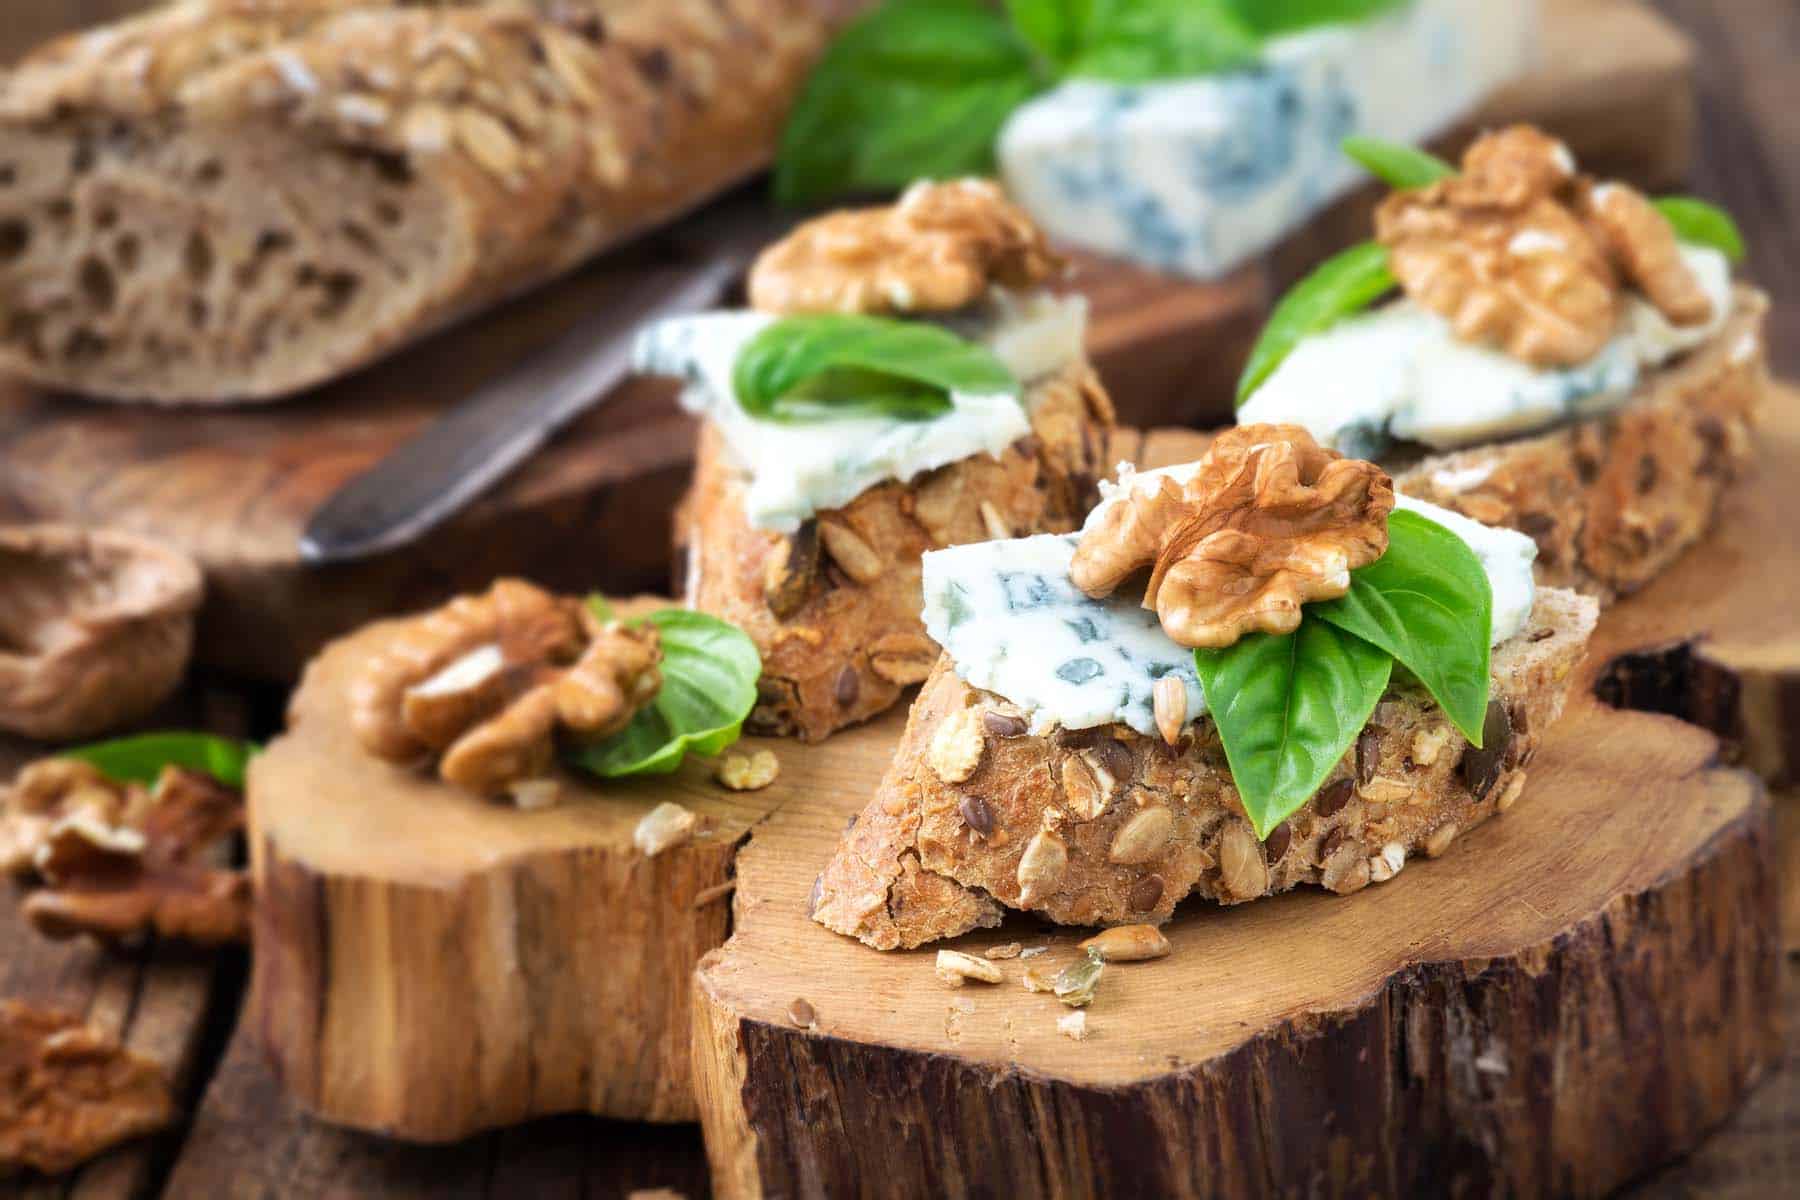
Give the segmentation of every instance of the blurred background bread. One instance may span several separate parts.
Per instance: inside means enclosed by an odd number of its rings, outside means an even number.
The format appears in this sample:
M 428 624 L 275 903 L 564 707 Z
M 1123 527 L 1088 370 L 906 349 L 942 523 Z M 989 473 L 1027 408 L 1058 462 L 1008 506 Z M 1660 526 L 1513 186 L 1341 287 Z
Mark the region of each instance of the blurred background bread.
M 561 0 L 432 5 L 383 0 L 179 0 L 112 24 L 69 35 L 32 52 L 0 82 L 0 370 L 85 394 L 169 402 L 276 398 L 339 375 L 462 315 L 565 271 L 596 252 L 692 207 L 763 166 L 804 71 L 857 0 Z

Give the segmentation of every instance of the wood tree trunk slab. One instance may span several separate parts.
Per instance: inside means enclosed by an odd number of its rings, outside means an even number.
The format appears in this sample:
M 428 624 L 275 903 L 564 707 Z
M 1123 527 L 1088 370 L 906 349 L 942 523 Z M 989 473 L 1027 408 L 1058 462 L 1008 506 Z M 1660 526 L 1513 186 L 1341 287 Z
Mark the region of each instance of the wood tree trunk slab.
M 346 697 L 351 678 L 388 630 L 384 622 L 332 645 L 309 669 L 291 705 L 289 729 L 252 766 L 250 838 L 256 893 L 254 972 L 245 1020 L 266 1048 L 274 1069 L 301 1105 L 326 1120 L 411 1140 L 440 1142 L 547 1114 L 574 1111 L 660 1121 L 694 1119 L 688 1073 L 688 977 L 695 960 L 725 939 L 731 912 L 726 898 L 737 841 L 768 811 L 772 793 L 729 793 L 695 761 L 675 776 L 594 786 L 567 777 L 563 804 L 532 813 L 474 798 L 421 773 L 383 763 L 362 751 L 350 729 Z M 665 799 L 680 802 L 708 822 L 703 835 L 648 860 L 632 843 L 638 819 Z
M 1606 615 L 1563 718 L 1534 763 L 1525 795 L 1511 812 L 1468 833 L 1445 859 L 1411 862 L 1396 879 L 1344 900 L 1311 890 L 1228 910 L 1190 903 L 1169 927 L 1170 958 L 1108 967 L 1081 1043 L 1058 1034 L 1062 1005 L 1020 987 L 1021 962 L 1004 962 L 1005 983 L 946 991 L 933 977 L 932 950 L 884 955 L 827 932 L 805 917 L 812 880 L 879 776 L 903 721 L 896 715 L 825 749 L 869 756 L 861 786 L 813 789 L 800 762 L 777 809 L 738 854 L 735 933 L 696 973 L 695 1071 L 717 1194 L 724 1197 L 913 1194 L 1159 1195 L 1605 1193 L 1692 1147 L 1731 1112 L 1779 1056 L 1777 871 L 1768 799 L 1752 774 L 1719 765 L 1716 737 L 1667 714 L 1614 709 L 1593 694 L 1620 656 L 1705 631 L 1738 645 L 1787 644 L 1800 619 L 1766 565 L 1798 562 L 1769 522 L 1800 504 L 1800 421 L 1781 397 L 1760 468 L 1726 513 L 1718 541 Z M 1015 915 L 1004 928 L 948 943 L 975 953 L 1009 941 L 1049 945 L 1048 962 L 1073 962 L 1082 931 L 1049 929 Z M 1192 455 L 1192 435 L 1152 435 L 1140 456 L 1147 466 Z M 1710 589 L 1721 597 L 1698 626 L 1685 603 Z M 853 767 L 832 763 L 834 785 Z
M 520 574 L 558 588 L 630 592 L 667 584 L 669 539 L 645 533 L 666 528 L 692 456 L 693 426 L 660 382 L 635 381 L 569 429 L 523 469 L 438 533 L 378 560 L 318 570 L 301 563 L 297 540 L 309 517 L 338 487 L 370 467 L 473 385 L 557 337 L 573 318 L 605 303 L 619 276 L 705 250 L 705 235 L 692 233 L 653 239 L 601 259 L 568 278 L 361 373 L 283 405 L 178 413 L 75 401 L 15 383 L 0 383 L 0 520 L 51 520 L 123 527 L 170 542 L 201 562 L 210 582 L 197 645 L 202 661 L 221 670 L 286 681 L 326 642 L 372 619 L 483 586 L 497 574 Z M 1076 284 L 1094 299 L 1090 350 L 1128 422 L 1140 425 L 1225 421 L 1236 375 L 1272 295 L 1323 255 L 1365 235 L 1372 192 L 1341 203 L 1262 262 L 1215 283 L 1180 281 L 1132 266 L 1076 253 Z M 1692 117 L 1690 52 L 1682 36 L 1632 0 L 1561 0 L 1546 6 L 1545 69 L 1504 92 L 1445 149 L 1480 126 L 1527 118 L 1560 129 L 1586 163 L 1605 173 L 1665 187 L 1685 168 Z

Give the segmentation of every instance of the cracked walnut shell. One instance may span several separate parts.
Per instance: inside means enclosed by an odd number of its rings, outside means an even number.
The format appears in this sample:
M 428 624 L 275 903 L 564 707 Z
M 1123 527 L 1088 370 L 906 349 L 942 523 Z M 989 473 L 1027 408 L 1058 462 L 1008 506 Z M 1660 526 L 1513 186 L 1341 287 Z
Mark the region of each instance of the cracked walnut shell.
M 1164 631 L 1182 646 L 1223 648 L 1250 632 L 1287 633 L 1298 627 L 1303 603 L 1340 597 L 1348 590 L 1351 571 L 1376 560 L 1387 548 L 1386 519 L 1395 502 L 1390 478 L 1380 468 L 1321 447 L 1299 426 L 1262 424 L 1236 427 L 1220 433 L 1183 486 L 1166 476 L 1128 487 L 1082 535 L 1071 564 L 1070 579 L 1089 596 L 1104 597 L 1146 567 L 1152 568 L 1143 604 L 1157 612 Z
M 656 628 L 602 620 L 578 599 L 555 596 L 531 584 L 510 579 L 497 581 L 485 594 L 463 597 L 401 624 L 380 652 L 373 656 L 351 690 L 352 722 L 359 741 L 369 753 L 395 763 L 410 764 L 438 757 L 438 775 L 452 785 L 495 796 L 552 771 L 558 736 L 580 743 L 598 741 L 621 730 L 661 689 L 660 642 Z
M 1626 284 L 1636 286 L 1673 324 L 1694 325 L 1710 317 L 1710 302 L 1680 255 L 1672 226 L 1641 194 L 1619 183 L 1596 186 L 1578 173 L 1564 144 L 1528 126 L 1516 126 L 1479 138 L 1465 154 L 1461 174 L 1421 188 L 1393 193 L 1376 210 L 1376 230 L 1397 280 L 1415 302 L 1448 320 L 1459 339 L 1493 345 L 1534 366 L 1571 366 L 1592 358 L 1615 333 Z
M 996 183 L 967 179 L 940 183 L 922 182 L 908 189 L 894 205 L 839 211 L 807 222 L 762 253 L 752 269 L 748 287 L 752 308 L 785 315 L 826 312 L 880 314 L 945 312 L 961 308 L 983 297 L 991 285 L 1020 290 L 1038 286 L 1056 274 L 1061 265 L 1028 215 L 1006 199 Z
M 53 757 L 24 768 L 6 793 L 0 816 L 0 870 L 42 883 L 22 902 L 23 915 L 38 931 L 56 939 L 86 934 L 111 942 L 147 933 L 207 945 L 248 940 L 252 890 L 246 872 L 212 865 L 207 852 L 244 827 L 242 794 L 206 776 L 169 766 L 153 788 L 111 780 L 86 762 Z
M 116 1144 L 169 1126 L 176 1115 L 171 1085 L 160 1065 L 121 1046 L 118 1040 L 82 1023 L 79 1017 L 10 1000 L 0 1001 L 0 1177 L 24 1167 L 51 1175 L 69 1171 Z
M 146 715 L 178 685 L 190 656 L 195 613 L 202 597 L 202 575 L 192 560 L 153 541 L 115 531 L 41 525 L 0 528 L 0 728 L 41 740 L 75 740 L 106 732 Z

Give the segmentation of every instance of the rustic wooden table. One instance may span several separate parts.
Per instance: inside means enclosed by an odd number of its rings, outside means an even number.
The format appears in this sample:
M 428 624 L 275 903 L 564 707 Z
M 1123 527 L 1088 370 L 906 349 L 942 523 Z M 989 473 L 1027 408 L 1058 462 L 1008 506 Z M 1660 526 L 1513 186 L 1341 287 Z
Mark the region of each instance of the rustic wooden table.
M 101 1197 L 322 1196 L 624 1196 L 637 1189 L 666 1187 L 691 1196 L 707 1194 L 707 1172 L 696 1128 L 627 1125 L 576 1117 L 553 1119 L 439 1148 L 406 1147 L 312 1123 L 289 1106 L 237 1018 L 246 972 L 242 955 L 200 959 L 153 948 L 128 956 L 105 956 L 85 947 L 48 945 L 28 937 L 6 905 L 0 905 L 0 993 L 59 1002 L 121 1033 L 129 1043 L 176 1066 L 193 1117 L 183 1128 L 107 1156 L 68 1178 L 0 1183 L 0 1195 Z M 1791 67 L 1800 51 L 1800 5 L 1793 0 L 1652 0 L 1698 41 L 1701 111 L 1693 191 L 1722 200 L 1740 217 L 1752 249 L 1752 273 L 1774 296 L 1769 348 L 1777 371 L 1800 377 L 1800 243 L 1792 235 L 1800 216 L 1800 126 L 1791 119 L 1800 95 Z M 1785 1064 L 1699 1152 L 1641 1182 L 1636 1196 L 1756 1197 L 1800 1192 L 1800 1037 L 1794 1036 Z M 0 36 L 0 62 L 48 32 L 133 7 L 131 0 L 12 0 Z M 182 720 L 222 728 L 268 729 L 279 714 L 279 701 L 201 683 L 183 702 Z M 1800 896 L 1792 886 L 1785 897 L 1789 948 L 1784 1003 L 1790 1030 L 1800 1035 Z M 1784 879 L 1800 881 L 1800 791 L 1777 796 Z M 0 743 L 0 774 L 8 774 L 27 748 Z

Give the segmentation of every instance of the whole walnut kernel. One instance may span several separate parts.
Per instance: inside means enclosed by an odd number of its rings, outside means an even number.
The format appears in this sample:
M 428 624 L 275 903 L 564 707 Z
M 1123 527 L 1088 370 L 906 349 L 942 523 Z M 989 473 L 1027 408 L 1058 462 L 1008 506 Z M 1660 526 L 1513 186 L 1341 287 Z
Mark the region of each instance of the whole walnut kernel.
M 1386 519 L 1395 502 L 1390 478 L 1376 466 L 1323 449 L 1299 426 L 1260 424 L 1227 429 L 1216 438 L 1185 485 L 1163 476 L 1151 486 L 1131 485 L 1082 536 L 1071 563 L 1070 580 L 1090 596 L 1103 597 L 1146 567 L 1152 568 L 1143 605 L 1157 612 L 1165 633 L 1184 646 L 1227 647 L 1249 632 L 1288 633 L 1298 627 L 1303 603 L 1339 597 L 1348 591 L 1351 571 L 1376 560 L 1387 548 Z
M 447 783 L 485 795 L 498 795 L 552 771 L 558 738 L 586 744 L 619 732 L 661 690 L 660 639 L 655 627 L 602 620 L 578 599 L 557 596 L 519 580 L 501 580 L 483 595 L 461 597 L 436 610 L 399 624 L 393 637 L 367 665 L 352 690 L 353 728 L 366 751 L 389 761 L 410 765 L 439 756 L 438 773 Z
M 983 297 L 992 285 L 1021 290 L 1037 286 L 1055 275 L 1061 266 L 1028 214 L 1006 200 L 998 185 L 979 179 L 914 184 L 894 205 L 839 211 L 804 223 L 784 239 L 762 252 L 748 278 L 751 307 L 783 315 L 830 312 L 873 314 L 947 312 L 964 307 Z
M 244 827 L 242 795 L 208 777 L 172 767 L 165 769 L 154 788 L 109 779 L 88 764 L 68 759 L 45 759 L 22 770 L 6 794 L 0 830 L 6 869 L 42 886 L 27 894 L 22 907 L 26 919 L 41 932 L 58 939 L 84 933 L 112 941 L 148 932 L 207 945 L 247 939 L 250 920 L 250 886 L 246 872 L 212 866 L 204 852 Z
M 1392 271 L 1412 300 L 1447 319 L 1460 339 L 1493 345 L 1534 366 L 1569 366 L 1591 359 L 1615 333 L 1626 284 L 1634 285 L 1673 323 L 1690 326 L 1710 317 L 1710 303 L 1680 255 L 1671 225 L 1642 195 L 1619 183 L 1597 186 L 1579 174 L 1564 144 L 1528 126 L 1516 126 L 1479 138 L 1464 155 L 1461 174 L 1421 188 L 1397 192 L 1383 201 L 1376 213 L 1376 236 L 1387 247 Z

